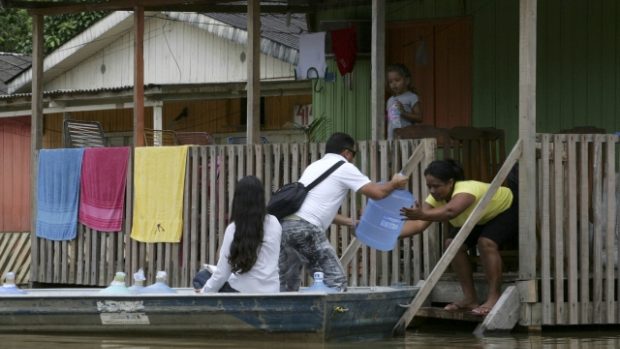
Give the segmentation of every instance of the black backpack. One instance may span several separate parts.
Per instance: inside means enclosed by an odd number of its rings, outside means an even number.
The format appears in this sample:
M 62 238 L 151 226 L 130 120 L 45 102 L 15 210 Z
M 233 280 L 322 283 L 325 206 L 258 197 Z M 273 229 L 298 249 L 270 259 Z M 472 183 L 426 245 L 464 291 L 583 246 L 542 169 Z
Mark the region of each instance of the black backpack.
M 308 192 L 316 186 L 345 162 L 341 160 L 328 169 L 328 170 L 306 187 L 303 183 L 299 182 L 290 183 L 283 186 L 273 193 L 267 206 L 267 212 L 280 220 L 285 217 L 293 214 L 297 212 L 303 203 Z

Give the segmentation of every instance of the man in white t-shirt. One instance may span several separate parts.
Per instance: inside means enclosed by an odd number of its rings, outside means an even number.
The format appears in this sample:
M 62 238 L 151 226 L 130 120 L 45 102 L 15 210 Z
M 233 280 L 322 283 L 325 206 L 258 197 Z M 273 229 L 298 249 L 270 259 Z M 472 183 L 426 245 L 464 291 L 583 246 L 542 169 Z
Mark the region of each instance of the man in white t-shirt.
M 320 271 L 324 273 L 324 281 L 326 285 L 340 291 L 345 291 L 347 287 L 347 277 L 334 248 L 327 239 L 326 232 L 330 224 L 353 225 L 352 219 L 338 214 L 339 209 L 349 190 L 356 191 L 376 200 L 386 197 L 394 190 L 405 186 L 408 178 L 396 173 L 389 182 L 379 183 L 372 182 L 351 163 L 356 155 L 355 140 L 347 133 L 333 133 L 326 142 L 326 153 L 321 159 L 314 162 L 305 169 L 299 181 L 307 186 L 341 159 L 347 161 L 310 191 L 301 207 L 295 214 L 282 219 L 282 236 L 279 263 L 280 291 L 296 291 L 300 288 L 302 267 L 306 266 L 310 273 Z

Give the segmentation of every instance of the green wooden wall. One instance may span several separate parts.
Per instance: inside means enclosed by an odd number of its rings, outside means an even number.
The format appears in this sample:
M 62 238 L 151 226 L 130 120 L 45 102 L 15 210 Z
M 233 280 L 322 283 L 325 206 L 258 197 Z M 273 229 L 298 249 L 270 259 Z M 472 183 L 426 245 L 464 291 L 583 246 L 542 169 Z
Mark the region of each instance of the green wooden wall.
M 620 0 L 539 0 L 538 31 L 537 132 L 553 132 L 581 125 L 591 125 L 604 128 L 609 132 L 620 131 Z M 516 140 L 518 133 L 518 44 L 519 0 L 417 0 L 413 1 L 389 2 L 386 14 L 388 21 L 411 20 L 460 16 L 471 16 L 473 20 L 473 79 L 472 126 L 491 126 L 506 129 L 509 145 Z M 370 135 L 370 64 L 368 56 L 358 58 L 350 89 L 338 74 L 336 83 L 325 83 L 326 87 L 314 95 L 314 115 L 327 117 L 331 131 L 343 131 L 351 133 L 358 139 L 368 139 Z M 315 21 L 341 19 L 370 19 L 370 6 L 320 13 Z M 335 65 L 330 61 L 330 70 L 335 71 Z

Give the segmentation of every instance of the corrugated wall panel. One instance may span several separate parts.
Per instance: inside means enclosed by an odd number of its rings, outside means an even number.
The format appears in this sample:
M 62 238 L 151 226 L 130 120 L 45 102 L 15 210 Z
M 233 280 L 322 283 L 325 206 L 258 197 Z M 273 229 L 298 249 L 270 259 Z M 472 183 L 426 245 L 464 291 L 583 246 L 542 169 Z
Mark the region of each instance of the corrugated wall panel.
M 556 0 L 552 1 L 539 2 L 539 33 L 537 122 L 538 132 L 552 132 L 581 125 L 591 125 L 604 128 L 609 132 L 620 130 L 620 122 L 618 117 L 620 105 L 620 29 L 618 22 L 620 15 L 620 4 L 614 0 L 584 1 L 569 2 Z
M 150 18 L 145 24 L 144 58 L 145 72 L 145 84 L 238 82 L 246 80 L 247 70 L 244 57 L 245 46 L 209 33 L 192 25 L 176 21 Z M 129 31 L 125 33 L 114 42 L 85 60 L 75 67 L 46 84 L 46 90 L 63 89 L 89 89 L 102 87 L 129 86 L 133 85 L 133 32 Z M 294 65 L 261 53 L 261 79 L 292 79 L 294 75 Z
M 0 232 L 17 232 L 30 230 L 30 150 L 30 122 L 29 117 L 0 119 Z

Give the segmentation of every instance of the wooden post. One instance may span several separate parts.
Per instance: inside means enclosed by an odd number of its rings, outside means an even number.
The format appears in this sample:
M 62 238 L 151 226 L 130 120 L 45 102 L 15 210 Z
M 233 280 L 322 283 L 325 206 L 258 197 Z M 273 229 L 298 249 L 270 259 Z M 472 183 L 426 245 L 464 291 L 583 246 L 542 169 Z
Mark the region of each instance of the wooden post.
M 385 2 L 381 0 L 372 0 L 372 25 L 371 44 L 372 44 L 371 53 L 371 140 L 374 141 L 385 139 L 385 134 L 384 130 L 385 126 L 385 101 L 385 20 Z
M 134 66 L 134 111 L 133 122 L 134 126 L 133 135 L 133 141 L 134 147 L 140 146 L 144 146 L 144 62 L 143 51 L 144 29 L 144 6 L 136 6 L 134 9 Z
M 247 3 L 247 15 L 248 19 L 247 32 L 247 72 L 247 120 L 246 124 L 247 130 L 247 144 L 259 143 L 260 139 L 259 135 L 260 131 L 260 97 L 261 93 L 260 86 L 260 0 L 249 0 Z
M 536 42 L 537 0 L 521 0 L 520 5 L 519 73 L 519 137 L 522 141 L 523 149 L 522 155 L 519 161 L 520 166 L 519 171 L 519 280 L 530 280 L 536 278 L 536 253 L 537 249 L 536 236 L 536 189 L 531 180 L 536 177 L 535 162 L 536 105 Z
M 153 146 L 163 146 L 163 132 L 156 132 L 163 130 L 163 102 L 157 102 L 153 107 Z
M 33 33 L 32 68 L 31 131 L 31 217 L 31 281 L 39 281 L 38 275 L 39 259 L 39 244 L 36 235 L 37 189 L 38 179 L 38 152 L 42 147 L 43 102 L 43 61 L 44 57 L 43 50 L 43 15 L 39 14 L 32 14 Z

